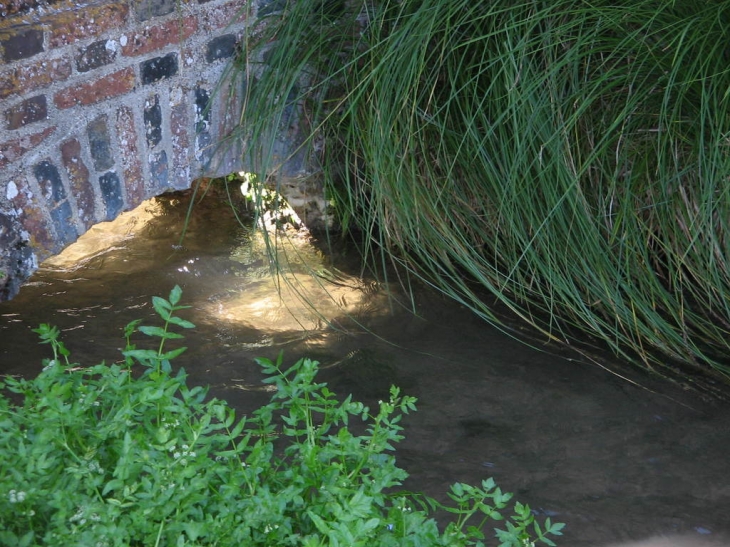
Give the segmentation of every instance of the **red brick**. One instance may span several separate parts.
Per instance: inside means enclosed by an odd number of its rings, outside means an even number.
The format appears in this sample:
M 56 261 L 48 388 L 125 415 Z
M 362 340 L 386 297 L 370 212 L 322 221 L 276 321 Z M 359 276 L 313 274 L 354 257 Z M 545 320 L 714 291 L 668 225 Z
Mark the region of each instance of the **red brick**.
M 91 227 L 95 221 L 95 203 L 92 185 L 90 182 L 89 171 L 83 161 L 81 154 L 81 143 L 76 139 L 71 139 L 61 144 L 60 148 L 62 161 L 69 177 L 71 192 L 75 199 L 79 218 L 87 229 Z
M 187 17 L 182 19 L 176 18 L 162 24 L 146 28 L 141 32 L 127 37 L 127 43 L 122 46 L 122 54 L 126 56 L 135 56 L 142 55 L 157 51 L 171 44 L 179 44 L 194 34 L 197 29 L 197 20 L 193 17 Z
M 125 106 L 118 108 L 115 124 L 123 172 L 122 180 L 126 183 L 127 203 L 130 208 L 138 205 L 145 199 L 144 180 L 137 143 L 138 136 L 135 128 L 134 117 L 131 108 Z
M 248 19 L 248 13 L 249 9 L 245 4 L 239 0 L 235 0 L 226 4 L 213 8 L 206 9 L 202 16 L 204 22 L 201 24 L 202 30 L 207 31 L 215 30 L 232 25 L 245 23 Z
M 88 6 L 81 9 L 67 11 L 44 18 L 44 22 L 50 27 L 50 33 L 49 44 L 51 48 L 61 47 L 88 38 L 97 38 L 109 30 L 116 29 L 123 27 L 128 16 L 129 8 L 126 2 L 94 7 Z
M 6 128 L 12 130 L 17 129 L 30 124 L 46 120 L 48 118 L 47 101 L 45 95 L 38 95 L 20 102 L 4 112 L 6 123 Z
M 0 100 L 15 94 L 27 93 L 48 86 L 52 83 L 65 80 L 70 76 L 72 69 L 71 63 L 66 59 L 54 59 L 38 61 L 11 69 L 0 73 Z
M 19 159 L 27 152 L 35 148 L 44 140 L 56 130 L 55 126 L 46 128 L 42 131 L 23 137 L 0 143 L 0 168 L 3 168 L 9 164 Z
M 58 108 L 63 109 L 69 108 L 78 105 L 87 105 L 97 103 L 104 100 L 127 93 L 133 90 L 135 85 L 135 76 L 133 67 L 129 67 L 92 82 L 67 88 L 57 93 L 54 97 L 54 102 Z

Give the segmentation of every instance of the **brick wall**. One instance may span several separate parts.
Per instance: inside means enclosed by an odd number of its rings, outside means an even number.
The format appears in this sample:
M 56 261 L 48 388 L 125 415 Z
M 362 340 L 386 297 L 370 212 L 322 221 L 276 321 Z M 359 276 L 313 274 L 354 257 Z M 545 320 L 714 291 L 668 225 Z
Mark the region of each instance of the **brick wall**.
M 149 198 L 170 190 L 189 188 L 196 176 L 225 174 L 241 169 L 236 151 L 214 153 L 214 147 L 227 132 L 226 99 L 230 94 L 215 89 L 247 25 L 251 25 L 259 13 L 277 2 L 267 0 L 0 0 L 0 301 L 11 297 L 42 260 L 58 252 L 96 223 L 109 220 Z M 295 172 L 300 168 L 294 164 L 288 171 Z

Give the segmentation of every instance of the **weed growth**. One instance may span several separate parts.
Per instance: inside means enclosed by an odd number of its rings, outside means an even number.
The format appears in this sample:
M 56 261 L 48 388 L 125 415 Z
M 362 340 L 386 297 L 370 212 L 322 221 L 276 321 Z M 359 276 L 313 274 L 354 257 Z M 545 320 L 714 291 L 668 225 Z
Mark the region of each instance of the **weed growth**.
M 401 416 L 415 409 L 415 400 L 391 387 L 390 398 L 373 411 L 348 397 L 340 402 L 324 383 L 316 383 L 317 363 L 305 358 L 286 368 L 281 361 L 258 360 L 269 384 L 276 388 L 270 402 L 242 419 L 223 401 L 208 397 L 204 387 L 187 387 L 185 371 L 172 372 L 171 363 L 185 348 L 168 349 L 168 342 L 183 337 L 170 328 L 193 328 L 192 323 L 179 317 L 181 290 L 176 286 L 167 299 L 155 297 L 152 303 L 164 326 L 148 326 L 136 321 L 125 327 L 126 346 L 121 363 L 85 367 L 72 362 L 56 328 L 43 324 L 37 330 L 43 343 L 50 344 L 53 354 L 35 380 L 8 378 L 0 386 L 11 393 L 0 398 L 0 544 L 10 547 L 74 545 L 93 546 L 383 546 L 461 546 L 486 544 L 484 527 L 490 520 L 502 522 L 494 542 L 506 547 L 525 547 L 537 540 L 552 547 L 551 535 L 559 535 L 563 525 L 546 521 L 540 526 L 527 506 L 515 503 L 488 478 L 478 486 L 455 483 L 448 495 L 454 503 L 446 508 L 429 497 L 398 490 L 407 473 L 396 465 L 393 448 L 402 437 Z M 451 513 L 455 519 L 440 530 L 429 513 L 438 507 Z M 156 349 L 139 349 L 131 341 L 138 332 L 159 340 Z M 350 420 L 364 420 L 365 433 L 357 436 L 348 427 Z M 511 506 L 514 510 L 504 519 L 501 511 Z

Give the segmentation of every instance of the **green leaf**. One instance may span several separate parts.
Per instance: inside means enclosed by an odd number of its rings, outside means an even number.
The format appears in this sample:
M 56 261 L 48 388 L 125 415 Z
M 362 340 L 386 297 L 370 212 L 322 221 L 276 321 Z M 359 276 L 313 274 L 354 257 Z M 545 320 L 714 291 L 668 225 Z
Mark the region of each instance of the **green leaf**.
M 141 361 L 157 360 L 158 356 L 158 352 L 151 350 L 141 349 L 139 350 L 136 349 L 132 350 L 123 351 L 122 355 L 126 357 L 131 357 Z
M 163 338 L 168 334 L 162 327 L 152 326 L 140 326 L 138 330 L 142 333 L 149 336 L 155 336 Z
M 131 337 L 132 335 L 136 330 L 138 326 L 142 321 L 141 319 L 137 319 L 130 322 L 125 326 L 124 331 L 124 336 L 127 338 Z
M 330 535 L 331 529 L 320 516 L 315 513 L 311 510 L 308 510 L 306 513 L 311 520 L 314 524 L 318 531 L 324 535 Z
M 182 290 L 179 285 L 175 285 L 175 286 L 171 291 L 169 297 L 169 302 L 174 306 L 176 306 L 180 300 L 182 294 Z
M 183 528 L 186 534 L 190 539 L 192 541 L 196 541 L 200 536 L 205 534 L 205 527 L 204 523 L 189 522 L 183 524 Z
M 236 439 L 242 432 L 247 422 L 245 417 L 238 422 L 230 432 L 230 436 L 232 439 Z
M 159 356 L 159 359 L 168 360 L 168 361 L 173 359 L 181 354 L 187 350 L 187 347 L 182 347 L 166 352 Z
M 192 323 L 176 316 L 172 316 L 169 318 L 169 322 L 178 326 L 189 329 L 191 328 L 195 328 L 195 324 Z
M 20 538 L 18 542 L 18 547 L 26 547 L 30 546 L 33 542 L 35 536 L 35 532 L 33 530 L 29 531 Z
M 121 489 L 124 485 L 124 481 L 120 479 L 112 479 L 106 483 L 102 491 L 102 495 L 106 496 L 109 492 Z
M 172 305 L 164 299 L 160 297 L 155 296 L 152 300 L 154 309 L 163 320 L 168 321 L 171 315 Z
M 184 338 L 184 336 L 175 332 L 167 331 L 165 329 L 158 327 L 149 327 L 143 326 L 139 328 L 139 331 L 149 336 L 155 336 L 164 339 L 180 339 Z

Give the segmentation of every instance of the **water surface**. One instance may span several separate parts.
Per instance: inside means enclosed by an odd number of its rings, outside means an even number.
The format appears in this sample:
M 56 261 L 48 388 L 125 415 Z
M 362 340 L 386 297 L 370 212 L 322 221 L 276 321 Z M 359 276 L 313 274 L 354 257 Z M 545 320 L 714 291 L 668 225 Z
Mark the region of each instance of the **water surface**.
M 318 306 L 318 315 L 291 294 L 296 289 L 272 279 L 262 237 L 240 226 L 230 212 L 207 200 L 195 208 L 182 248 L 177 244 L 187 208 L 186 198 L 179 196 L 149 202 L 110 225 L 99 225 L 84 237 L 85 243 L 44 264 L 13 301 L 0 304 L 0 374 L 35 375 L 48 351 L 30 330 L 45 321 L 59 326 L 74 359 L 84 364 L 120 359 L 123 326 L 133 319 L 155 320 L 150 297 L 167 294 L 176 283 L 183 288 L 183 303 L 193 306 L 183 316 L 199 326 L 185 335 L 189 350 L 176 361 L 190 373 L 190 383 L 211 384 L 212 392 L 246 413 L 267 399 L 254 357 L 275 357 L 282 349 L 290 361 L 306 355 L 322 361 L 322 376 L 337 394 L 352 393 L 369 404 L 387 396 L 390 383 L 419 398 L 418 411 L 404 421 L 407 439 L 397 449 L 398 462 L 412 475 L 407 486 L 441 498 L 453 481 L 476 483 L 490 476 L 538 512 L 568 524 L 559 546 L 598 545 L 659 534 L 686 533 L 716 537 L 730 532 L 730 489 L 728 455 L 730 448 L 730 404 L 711 402 L 659 380 L 629 372 L 635 384 L 587 361 L 547 347 L 533 349 L 482 322 L 455 303 L 422 289 L 415 290 L 416 315 L 395 302 L 408 300 L 401 290 L 345 273 L 301 237 L 286 246 L 279 260 L 288 266 L 288 280 Z

